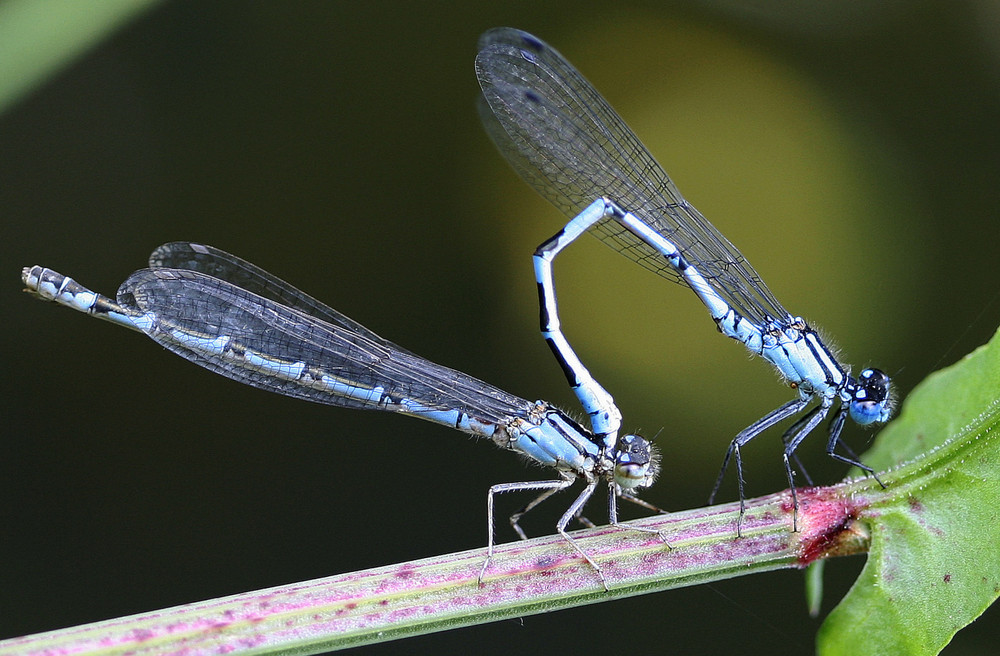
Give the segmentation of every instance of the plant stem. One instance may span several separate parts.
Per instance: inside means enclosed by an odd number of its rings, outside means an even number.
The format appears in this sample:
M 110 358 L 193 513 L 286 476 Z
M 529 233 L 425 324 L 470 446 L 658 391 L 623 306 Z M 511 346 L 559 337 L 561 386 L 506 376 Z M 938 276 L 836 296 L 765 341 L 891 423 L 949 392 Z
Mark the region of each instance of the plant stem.
M 860 480 L 831 487 L 799 489 L 799 531 L 793 534 L 791 497 L 788 491 L 748 501 L 741 538 L 734 536 L 738 503 L 649 517 L 626 525 L 658 531 L 669 540 L 669 547 L 657 534 L 602 527 L 575 532 L 572 536 L 602 569 L 610 590 L 605 590 L 595 571 L 558 535 L 498 546 L 482 582 L 477 581 L 486 550 L 479 549 L 284 586 L 0 642 L 0 653 L 8 655 L 44 652 L 48 654 L 128 653 L 152 655 L 182 652 L 193 655 L 252 649 L 256 653 L 313 653 L 530 614 L 782 568 L 801 567 L 818 558 L 866 551 L 868 533 L 857 519 L 869 502 L 872 480 Z

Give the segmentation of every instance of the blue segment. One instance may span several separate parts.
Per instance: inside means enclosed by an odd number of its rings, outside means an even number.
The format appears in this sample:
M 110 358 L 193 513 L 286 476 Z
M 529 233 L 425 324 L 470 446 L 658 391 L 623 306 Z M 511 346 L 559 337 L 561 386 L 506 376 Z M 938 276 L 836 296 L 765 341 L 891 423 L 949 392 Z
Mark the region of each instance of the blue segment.
M 46 268 L 35 266 L 22 269 L 22 279 L 28 290 L 33 292 L 43 299 L 57 302 L 68 307 L 134 330 L 141 330 L 135 323 L 135 318 L 131 313 L 110 299 L 87 289 L 70 278 Z
M 580 426 L 560 413 L 550 413 L 544 422 L 537 425 L 523 425 L 517 427 L 519 433 L 513 446 L 515 450 L 540 463 L 557 469 L 571 471 L 592 470 L 601 454 L 601 449 L 593 440 L 580 438 L 585 434 Z
M 224 353 L 230 341 L 229 336 L 202 337 L 175 330 L 170 332 L 171 337 L 178 343 L 194 351 L 198 351 L 218 356 Z M 266 358 L 257 357 L 255 361 L 249 353 L 247 355 L 248 365 L 263 369 L 271 364 Z M 276 371 L 280 365 L 276 363 L 271 367 L 272 371 Z
M 834 453 L 846 415 L 863 425 L 887 420 L 891 412 L 889 377 L 877 370 L 867 370 L 856 380 L 805 321 L 784 309 L 743 255 L 685 199 L 656 160 L 595 88 L 559 53 L 531 34 L 504 27 L 486 32 L 480 39 L 476 70 L 482 91 L 480 113 L 484 126 L 502 154 L 525 180 L 571 219 L 563 230 L 536 250 L 535 265 L 542 308 L 542 330 L 585 407 L 601 407 L 612 399 L 592 378 L 561 333 L 551 266 L 555 255 L 587 230 L 637 263 L 670 280 L 690 287 L 705 305 L 721 333 L 744 344 L 747 349 L 772 363 L 800 397 L 743 430 L 732 442 L 725 462 L 734 454 L 740 468 L 739 448 L 771 426 L 816 404 L 785 436 L 786 473 L 794 494 L 793 474 L 787 461 L 803 438 L 839 403 L 828 440 L 829 455 L 872 472 L 861 463 Z

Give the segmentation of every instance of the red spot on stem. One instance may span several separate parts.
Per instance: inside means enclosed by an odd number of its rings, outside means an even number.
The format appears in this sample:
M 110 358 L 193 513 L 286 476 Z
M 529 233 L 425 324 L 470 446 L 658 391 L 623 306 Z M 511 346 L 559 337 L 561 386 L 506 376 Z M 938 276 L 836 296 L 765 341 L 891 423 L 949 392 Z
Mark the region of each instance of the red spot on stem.
M 798 518 L 798 526 L 800 533 L 800 545 L 799 565 L 803 567 L 820 558 L 836 555 L 845 555 L 866 550 L 868 536 L 857 520 L 860 512 L 867 504 L 852 495 L 846 495 L 842 487 L 807 488 L 798 490 L 799 509 Z

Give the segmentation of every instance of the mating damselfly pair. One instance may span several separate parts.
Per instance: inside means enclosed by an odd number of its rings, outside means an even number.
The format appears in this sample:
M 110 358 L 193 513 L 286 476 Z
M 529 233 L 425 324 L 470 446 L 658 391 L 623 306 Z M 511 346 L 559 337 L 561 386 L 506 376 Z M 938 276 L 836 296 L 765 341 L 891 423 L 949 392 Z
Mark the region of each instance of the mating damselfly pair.
M 494 545 L 493 498 L 498 493 L 534 490 L 537 496 L 510 520 L 522 539 L 518 519 L 543 500 L 581 479 L 584 486 L 555 528 L 603 578 L 601 570 L 566 532 L 601 482 L 608 484 L 609 522 L 618 526 L 617 501 L 620 497 L 643 504 L 633 494 L 654 481 L 660 467 L 656 450 L 640 435 L 619 435 L 623 419 L 611 395 L 595 380 L 564 337 L 558 315 L 552 266 L 555 257 L 582 233 L 592 232 L 628 257 L 668 279 L 689 286 L 705 304 L 719 330 L 770 362 L 797 392 L 797 397 L 750 425 L 731 441 L 713 497 L 732 458 L 737 464 L 741 511 L 735 522 L 737 535 L 743 513 L 742 447 L 775 424 L 801 414 L 784 433 L 784 466 L 794 499 L 794 474 L 789 461 L 804 438 L 833 411 L 826 451 L 834 457 L 873 473 L 854 457 L 835 453 L 847 416 L 861 425 L 887 421 L 890 412 L 888 376 L 870 368 L 853 377 L 803 319 L 786 312 L 742 255 L 681 196 L 669 177 L 605 100 L 559 53 L 528 33 L 500 28 L 483 35 L 475 65 L 482 91 L 480 106 L 485 128 L 504 155 L 521 176 L 572 219 L 565 228 L 538 248 L 534 257 L 544 335 L 585 410 L 590 424 L 587 428 L 544 401 L 528 402 L 470 376 L 414 355 L 254 265 L 212 247 L 182 241 L 156 248 L 147 268 L 132 274 L 119 289 L 116 300 L 102 296 L 49 269 L 34 267 L 22 271 L 26 288 L 42 297 L 144 333 L 175 353 L 234 380 L 290 396 L 332 405 L 401 412 L 484 437 L 558 473 L 553 480 L 493 484 L 488 493 L 489 530 L 485 574 Z

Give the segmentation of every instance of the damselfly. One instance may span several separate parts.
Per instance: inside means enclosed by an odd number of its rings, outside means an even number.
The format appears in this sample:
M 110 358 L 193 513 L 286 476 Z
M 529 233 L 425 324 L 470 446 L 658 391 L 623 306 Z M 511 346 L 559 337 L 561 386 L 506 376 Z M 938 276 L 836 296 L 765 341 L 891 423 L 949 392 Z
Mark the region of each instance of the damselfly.
M 804 438 L 823 421 L 836 403 L 840 404 L 831 421 L 826 448 L 829 456 L 875 474 L 851 453 L 848 457 L 835 452 L 847 415 L 861 425 L 887 421 L 891 413 L 888 376 L 876 369 L 865 369 L 855 378 L 803 319 L 785 310 L 744 257 L 707 219 L 686 201 L 660 165 L 596 89 L 559 53 L 529 33 L 507 28 L 490 30 L 481 37 L 475 67 L 482 90 L 480 114 L 488 133 L 511 165 L 526 181 L 573 220 L 536 250 L 534 261 L 540 296 L 542 331 L 584 406 L 614 416 L 618 413 L 609 394 L 595 382 L 564 337 L 559 323 L 551 262 L 564 247 L 588 230 L 634 261 L 672 281 L 689 286 L 705 304 L 719 331 L 771 362 L 799 395 L 741 431 L 731 442 L 709 501 L 714 499 L 731 458 L 735 456 L 741 505 L 737 532 L 745 510 L 740 448 L 775 424 L 805 411 L 784 434 L 784 469 L 795 500 L 794 474 L 789 461 Z
M 584 488 L 557 522 L 557 530 L 606 582 L 600 568 L 565 531 L 574 518 L 590 526 L 581 511 L 601 481 L 608 483 L 610 524 L 620 527 L 616 509 L 619 497 L 656 509 L 633 496 L 636 491 L 653 483 L 660 467 L 656 449 L 640 436 L 590 431 L 545 401 L 527 401 L 456 370 L 426 360 L 382 338 L 356 322 L 251 263 L 209 246 L 178 241 L 160 246 L 150 255 L 149 268 L 134 272 L 119 288 L 116 300 L 88 290 L 70 278 L 40 266 L 25 268 L 21 274 L 27 290 L 47 299 L 143 333 L 174 353 L 228 378 L 272 392 L 329 405 L 399 412 L 492 440 L 497 445 L 557 471 L 557 479 L 492 485 L 488 493 L 488 551 L 479 578 L 485 573 L 494 549 L 493 507 L 495 494 L 532 489 L 540 493 L 510 520 L 520 538 L 527 537 L 518 522 L 524 514 L 555 493 L 582 479 Z

